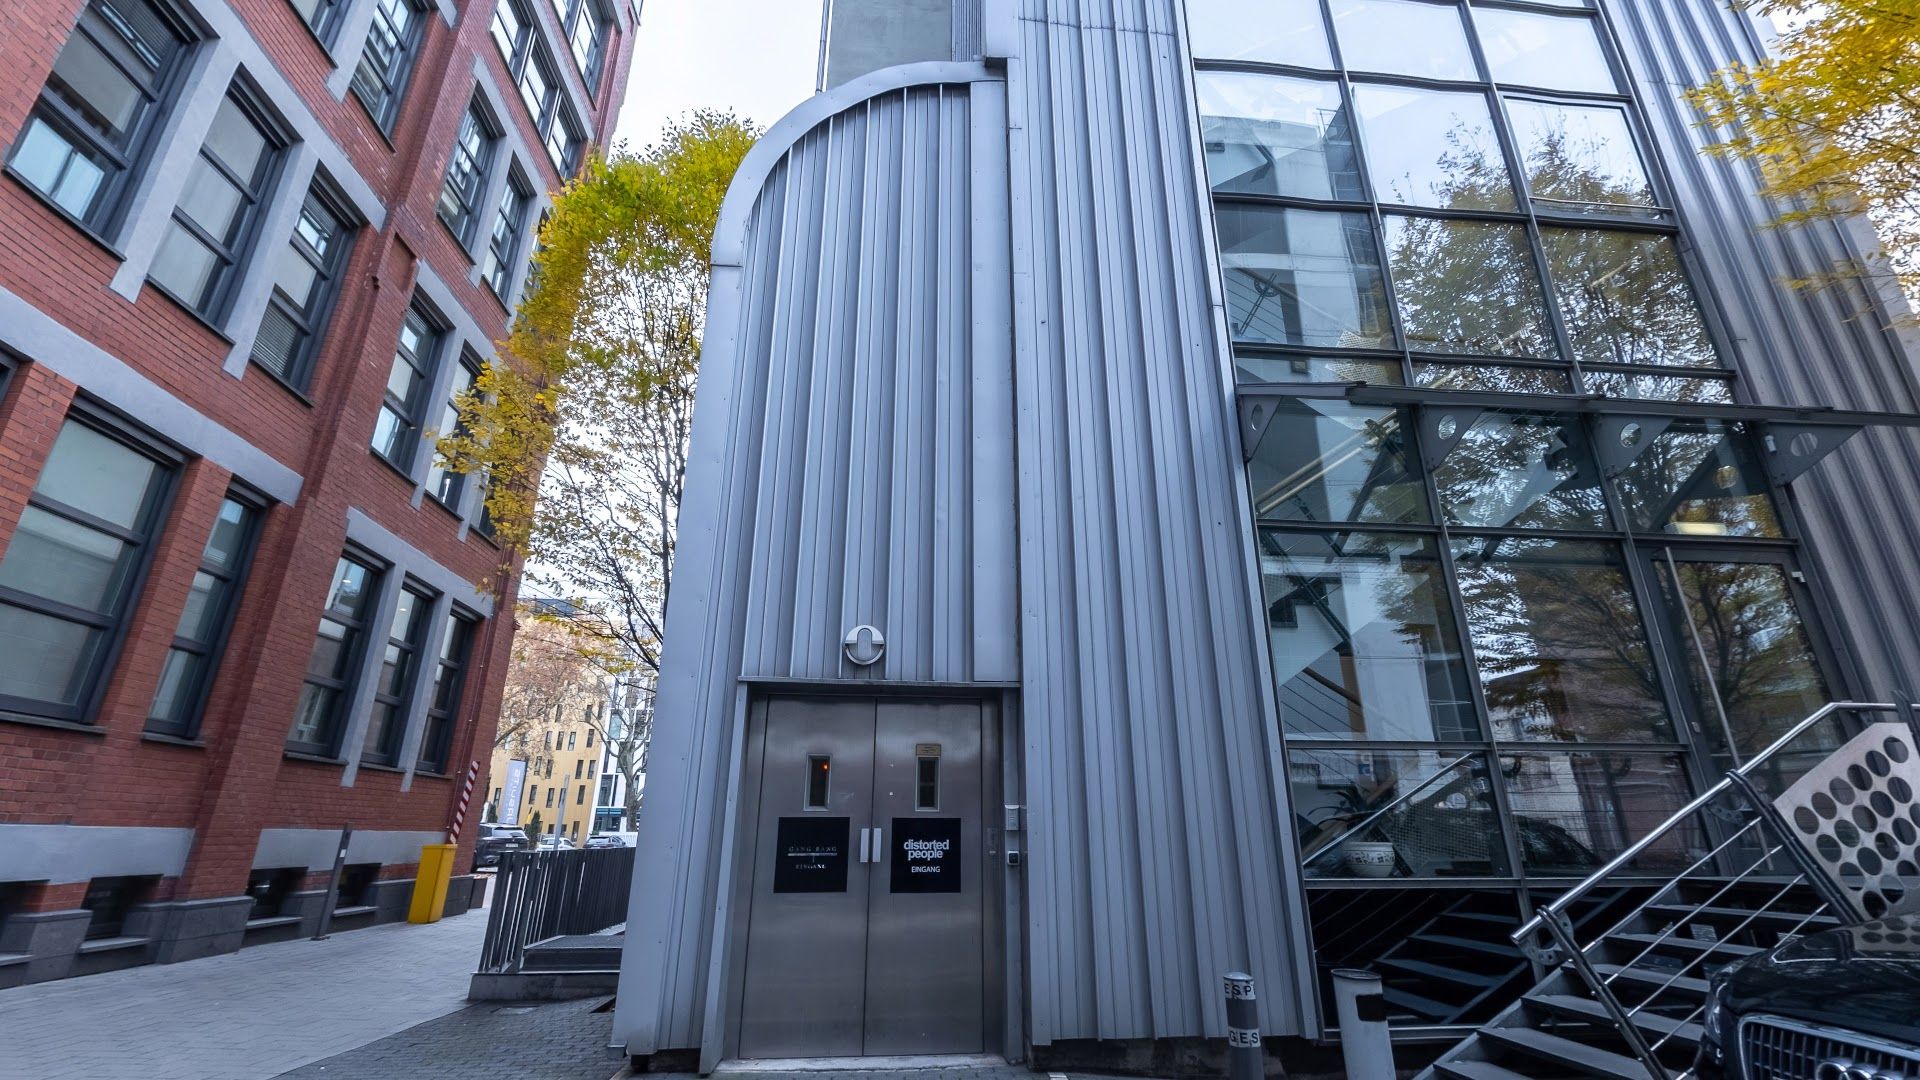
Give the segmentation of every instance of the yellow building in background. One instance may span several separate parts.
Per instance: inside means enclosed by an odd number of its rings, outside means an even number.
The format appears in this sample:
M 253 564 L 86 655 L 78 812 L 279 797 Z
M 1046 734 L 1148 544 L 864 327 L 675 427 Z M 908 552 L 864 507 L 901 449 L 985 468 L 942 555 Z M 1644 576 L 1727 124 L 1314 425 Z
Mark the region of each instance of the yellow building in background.
M 534 840 L 558 836 L 578 847 L 592 832 L 603 758 L 608 677 L 584 656 L 584 638 L 567 624 L 565 611 L 549 601 L 524 604 L 519 614 L 521 626 L 503 696 L 499 730 L 492 756 L 485 820 L 517 824 Z

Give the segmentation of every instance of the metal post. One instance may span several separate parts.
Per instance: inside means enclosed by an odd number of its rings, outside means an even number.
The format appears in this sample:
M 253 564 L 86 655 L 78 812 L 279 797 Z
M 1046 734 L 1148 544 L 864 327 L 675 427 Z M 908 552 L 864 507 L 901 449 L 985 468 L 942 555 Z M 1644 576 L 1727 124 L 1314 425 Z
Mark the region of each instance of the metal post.
M 1336 969 L 1331 972 L 1346 1076 L 1351 1080 L 1392 1080 L 1396 1075 L 1381 978 L 1374 972 L 1357 969 Z
M 335 907 L 338 899 L 339 889 L 353 827 L 349 824 L 342 827 L 340 839 L 323 903 L 323 907 L 317 931 L 312 940 L 323 940 L 328 936 Z
M 1230 1080 L 1262 1080 L 1264 1073 L 1264 1055 L 1254 981 L 1250 975 L 1239 972 L 1228 972 L 1223 979 L 1227 1028 Z

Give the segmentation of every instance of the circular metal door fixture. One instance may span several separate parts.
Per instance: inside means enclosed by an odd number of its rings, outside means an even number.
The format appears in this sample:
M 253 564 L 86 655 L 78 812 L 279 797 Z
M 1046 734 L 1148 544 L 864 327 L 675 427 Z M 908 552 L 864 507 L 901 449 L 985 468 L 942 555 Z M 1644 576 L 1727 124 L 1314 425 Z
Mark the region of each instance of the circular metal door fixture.
M 861 667 L 871 666 L 879 661 L 884 654 L 886 643 L 883 635 L 877 627 L 862 624 L 849 630 L 843 641 L 844 654 L 851 663 Z

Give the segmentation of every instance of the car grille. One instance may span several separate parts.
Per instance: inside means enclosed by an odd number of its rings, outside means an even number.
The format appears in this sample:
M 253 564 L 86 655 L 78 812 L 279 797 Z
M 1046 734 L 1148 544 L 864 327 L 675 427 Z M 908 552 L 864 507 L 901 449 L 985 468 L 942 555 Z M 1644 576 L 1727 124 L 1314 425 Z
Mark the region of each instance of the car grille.
M 1841 1070 L 1848 1066 L 1865 1069 L 1871 1075 L 1920 1080 L 1920 1050 L 1904 1049 L 1895 1045 L 1860 1039 L 1843 1032 L 1807 1027 L 1771 1018 L 1750 1018 L 1741 1024 L 1740 1039 L 1747 1080 L 1828 1080 L 1845 1074 Z M 1823 1074 L 1822 1065 L 1830 1066 Z

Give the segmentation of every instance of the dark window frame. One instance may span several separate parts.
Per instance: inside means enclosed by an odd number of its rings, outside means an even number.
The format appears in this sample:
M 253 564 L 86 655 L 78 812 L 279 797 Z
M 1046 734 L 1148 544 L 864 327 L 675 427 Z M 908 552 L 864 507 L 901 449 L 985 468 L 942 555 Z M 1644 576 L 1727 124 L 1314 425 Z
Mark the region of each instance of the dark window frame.
M 303 672 L 301 686 L 314 685 L 335 692 L 334 702 L 323 724 L 322 739 L 312 741 L 295 739 L 291 727 L 284 746 L 287 752 L 335 760 L 342 758 L 347 712 L 364 672 L 364 659 L 370 636 L 370 625 L 378 611 L 378 599 L 386 585 L 387 575 L 394 569 L 389 563 L 356 546 L 350 545 L 344 549 L 327 581 L 326 591 L 330 594 L 339 561 L 351 561 L 368 572 L 367 596 L 372 607 L 356 619 L 350 619 L 325 604 L 327 597 L 323 595 L 323 606 L 313 635 L 317 641 L 320 622 L 330 620 L 345 626 L 351 635 L 346 652 L 345 678 L 318 677 L 309 670 Z M 294 721 L 299 719 L 297 704 Z
M 407 363 L 419 377 L 413 388 L 414 400 L 401 402 L 391 391 L 391 365 L 383 393 L 380 415 L 391 414 L 399 418 L 403 431 L 391 446 L 384 450 L 371 440 L 379 433 L 378 422 L 369 443 L 369 451 L 411 479 L 413 474 L 413 461 L 422 435 L 426 408 L 441 360 L 441 354 L 450 336 L 447 324 L 422 298 L 417 297 L 409 306 L 403 321 L 402 333 L 397 336 L 391 364 Z M 420 355 L 415 355 L 402 344 L 407 325 L 416 321 L 422 329 Z
M 364 764 L 393 767 L 399 764 L 418 684 L 420 662 L 427 644 L 422 635 L 431 633 L 431 614 L 438 595 L 416 579 L 402 578 L 400 593 L 410 594 L 414 599 L 413 625 L 402 629 L 413 633 L 413 638 L 395 638 L 391 621 L 387 627 L 387 638 L 378 644 L 382 651 L 381 664 L 375 675 L 375 685 L 359 760 Z M 401 657 L 395 665 L 401 684 L 398 693 L 391 693 L 385 685 L 386 654 L 397 649 Z M 375 736 L 375 719 L 384 706 L 390 719 L 373 745 L 368 745 L 366 739 Z
M 503 304 L 510 303 L 517 267 L 518 255 L 526 228 L 527 217 L 533 201 L 532 187 L 515 163 L 510 163 L 500 202 L 496 208 L 495 220 L 489 233 L 487 253 L 483 262 L 482 280 Z M 508 212 L 510 205 L 513 212 L 510 219 Z
M 206 37 L 204 30 L 166 0 L 142 0 L 178 38 L 178 45 L 150 79 L 140 79 L 116 62 L 114 67 L 134 82 L 146 100 L 126 137 L 117 143 L 94 130 L 76 109 L 51 88 L 52 72 L 42 82 L 35 99 L 7 154 L 5 169 L 52 209 L 103 242 L 123 225 L 128 188 L 145 167 L 161 117 L 171 110 L 195 49 Z M 15 164 L 28 133 L 37 119 L 69 143 L 74 154 L 105 157 L 112 168 L 85 210 L 77 213 L 60 204 L 53 194 L 33 184 Z M 82 9 L 60 51 L 64 52 L 73 35 L 84 34 L 111 60 L 113 51 L 100 44 L 102 34 L 116 33 L 97 0 L 92 0 Z
M 258 242 L 265 212 L 283 171 L 286 153 L 297 139 L 284 124 L 270 114 L 260 94 L 241 76 L 236 75 L 223 100 L 233 102 L 240 114 L 263 137 L 265 148 L 254 178 L 242 178 L 203 141 L 195 157 L 208 163 L 220 176 L 239 188 L 245 203 L 231 241 L 213 236 L 177 203 L 169 216 L 168 229 L 180 228 L 214 255 L 218 264 L 199 299 L 179 295 L 153 275 L 153 264 L 148 266 L 148 283 L 209 322 L 220 322 L 228 312 L 234 292 L 248 269 Z M 167 233 L 162 234 L 161 248 L 165 246 Z
M 301 12 L 294 0 L 288 0 L 289 5 L 303 24 L 323 47 L 332 47 L 345 8 L 341 0 L 314 0 L 314 13 L 311 18 Z
M 33 491 L 26 503 L 54 516 L 134 545 L 131 563 L 105 616 L 0 585 L 0 603 L 101 631 L 106 637 L 87 665 L 83 691 L 73 707 L 0 692 L 0 717 L 9 714 L 91 727 L 125 641 L 175 495 L 186 459 L 180 452 L 104 408 L 78 398 L 60 425 L 78 423 L 153 461 L 159 470 L 144 497 L 134 529 L 124 529 Z
M 469 347 L 463 347 L 456 361 L 459 368 L 455 381 L 458 382 L 458 374 L 466 374 L 469 378 L 466 386 L 449 385 L 442 411 L 442 423 L 448 427 L 440 432 L 441 436 L 465 434 L 467 430 L 463 419 L 454 407 L 455 396 L 464 394 L 479 377 L 485 364 Z M 468 475 L 440 465 L 437 458 L 429 467 L 426 495 L 458 517 L 460 511 L 460 503 L 465 494 Z M 452 413 L 452 422 L 448 423 L 448 413 Z
M 476 89 L 463 116 L 449 155 L 435 212 L 463 249 L 471 249 L 475 242 L 476 224 L 482 212 L 480 201 L 485 192 L 503 142 L 505 127 Z M 462 190 L 465 185 L 455 185 L 456 169 L 464 159 L 471 182 L 471 191 Z M 470 133 L 478 138 L 470 141 Z
M 598 0 L 555 0 L 554 9 L 559 19 L 566 52 L 570 57 L 586 88 L 589 99 L 597 99 L 602 77 L 606 70 L 605 59 L 611 52 L 610 43 L 618 33 L 617 21 L 612 11 Z M 590 17 L 596 29 L 590 54 L 583 60 L 579 54 L 577 35 L 582 25 Z
M 432 9 L 421 0 L 376 0 L 373 12 L 374 20 L 350 82 L 350 90 L 383 135 L 390 135 L 395 127 L 420 56 L 432 15 Z M 369 63 L 370 50 L 378 33 L 398 40 L 392 66 L 384 73 L 373 70 Z M 407 8 L 415 17 L 396 35 L 387 32 L 395 29 L 391 9 Z M 369 100 L 370 91 L 361 90 L 363 72 L 369 82 L 378 81 L 381 97 L 377 103 Z
M 454 604 L 450 607 L 443 633 L 450 634 L 457 645 L 450 649 L 445 646 L 435 660 L 436 668 L 416 770 L 434 775 L 445 775 L 451 750 L 452 736 L 462 707 L 474 644 L 484 619 Z
M 510 73 L 516 72 L 536 32 L 536 21 L 523 0 L 498 0 L 489 24 L 489 34 Z M 500 16 L 502 11 L 510 11 L 518 23 L 517 33 L 513 35 L 511 46 L 503 43 L 500 31 L 503 24 Z
M 301 237 L 299 217 L 286 243 L 314 268 L 319 284 L 309 312 L 300 312 L 275 283 L 269 290 L 268 312 L 262 314 L 262 326 L 273 311 L 290 322 L 302 337 L 290 357 L 286 373 L 279 372 L 258 357 L 258 333 L 250 351 L 249 362 L 297 391 L 304 392 L 310 384 L 317 358 L 341 294 L 345 271 L 365 221 L 321 174 L 316 173 L 299 212 L 303 218 L 312 206 L 331 216 L 338 226 L 332 250 L 321 256 Z
M 177 631 L 168 652 L 186 652 L 202 659 L 192 689 L 184 696 L 184 716 L 174 723 L 157 722 L 153 714 L 158 698 L 150 705 L 143 732 L 186 740 L 198 739 L 205 709 L 224 658 L 237 612 L 245 592 L 269 504 L 268 500 L 243 487 L 233 486 L 223 498 L 222 508 L 231 501 L 246 511 L 236 557 L 227 571 L 208 563 L 205 547 L 197 572 L 208 574 L 223 582 L 214 634 L 204 643 L 181 637 Z

